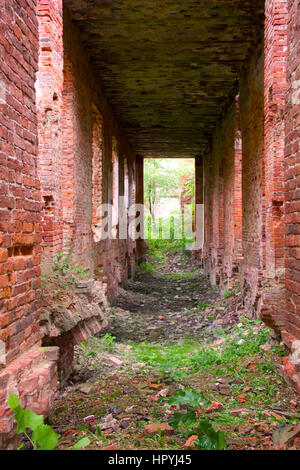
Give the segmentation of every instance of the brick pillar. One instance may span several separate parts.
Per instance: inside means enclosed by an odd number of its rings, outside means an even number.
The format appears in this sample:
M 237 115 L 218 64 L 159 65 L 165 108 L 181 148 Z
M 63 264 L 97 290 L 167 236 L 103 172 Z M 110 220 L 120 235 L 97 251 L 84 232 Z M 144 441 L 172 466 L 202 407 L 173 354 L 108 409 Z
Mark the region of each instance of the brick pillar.
M 264 61 L 262 49 L 260 45 L 255 53 L 251 54 L 240 80 L 239 110 L 242 141 L 242 206 L 243 210 L 242 221 L 242 238 L 243 260 L 241 266 L 241 284 L 244 302 L 249 315 L 256 315 L 260 296 L 260 286 L 263 276 L 262 244 L 264 235 L 263 230 L 263 208 L 264 198 L 263 175 L 264 143 Z
M 204 203 L 203 182 L 203 157 L 198 155 L 195 159 L 195 203 L 198 204 L 202 204 Z
M 139 205 L 144 205 L 144 165 L 143 156 L 137 155 L 136 158 L 136 186 L 135 203 Z M 138 234 L 139 232 L 139 237 L 136 241 L 136 258 L 139 263 L 142 260 L 145 252 L 144 229 L 144 213 L 143 208 L 140 212 L 139 216 L 141 223 L 136 227 Z
M 234 150 L 234 261 L 235 267 L 232 269 L 236 270 L 240 268 L 239 267 L 243 254 L 242 249 L 242 140 L 240 128 L 239 117 L 238 100 L 237 96 L 236 107 L 236 122 L 235 127 Z
M 61 218 L 62 212 L 60 175 L 61 177 L 62 143 L 62 131 L 61 126 L 63 75 L 62 10 L 62 0 L 37 0 L 37 14 L 39 29 L 39 64 L 36 83 L 36 102 L 38 122 L 39 143 L 38 150 L 38 173 L 41 184 L 42 206 L 41 219 L 42 249 L 42 264 L 45 271 L 53 264 L 56 253 L 62 250 L 62 229 Z
M 205 157 L 204 172 L 204 202 L 205 208 L 204 213 L 205 225 L 204 236 L 203 259 L 205 271 L 209 274 L 212 284 L 220 284 L 222 273 L 222 260 L 224 244 L 224 185 L 223 176 L 224 172 L 222 156 L 222 146 L 219 134 L 220 130 L 218 128 L 213 139 L 211 152 Z
M 241 187 L 241 137 L 239 129 L 238 110 L 237 102 L 233 101 L 228 108 L 223 120 L 219 122 L 213 137 L 211 151 L 204 159 L 204 211 L 205 217 L 203 259 L 205 271 L 210 274 L 212 283 L 219 284 L 224 288 L 230 287 L 237 279 L 241 257 L 242 208 Z
M 216 283 L 219 284 L 221 283 L 223 276 L 223 267 L 224 245 L 224 220 L 224 200 L 225 196 L 224 191 L 224 158 L 222 158 L 220 153 L 219 157 L 220 159 L 218 167 L 218 174 L 217 193 L 216 195 L 217 199 L 216 210 L 218 214 L 218 225 L 216 225 L 216 239 L 217 243 L 216 248 Z
M 199 237 L 203 237 L 204 223 L 203 217 L 203 212 L 200 213 L 201 210 L 198 206 L 198 210 L 196 205 L 203 206 L 204 202 L 204 186 L 203 163 L 203 157 L 198 155 L 195 159 L 195 212 L 196 210 L 195 217 L 194 229 L 197 235 L 199 231 Z M 197 244 L 197 238 L 196 241 L 196 251 L 193 253 L 198 257 L 201 264 L 203 263 L 202 257 L 203 255 L 202 250 L 202 246 L 199 247 L 200 239 Z
M 285 253 L 286 259 L 285 263 L 286 269 L 286 290 L 287 298 L 285 324 L 286 332 L 284 339 L 290 346 L 294 339 L 300 339 L 300 278 L 299 274 L 300 256 L 300 232 L 299 228 L 300 216 L 300 169 L 299 165 L 300 157 L 300 62 L 299 50 L 300 46 L 300 5 L 299 0 L 288 0 L 288 29 L 287 33 L 288 37 L 287 78 L 287 94 L 285 118 L 285 130 L 286 134 L 285 149 L 285 167 L 286 173 L 285 196 L 285 221 L 286 249 Z M 300 380 L 299 382 L 299 392 L 300 390 Z
M 211 272 L 212 267 L 211 258 L 211 250 L 212 228 L 212 193 L 211 195 L 212 187 L 212 165 L 211 154 L 207 154 L 209 155 L 205 155 L 203 163 L 204 189 L 204 240 L 202 258 L 203 256 L 203 266 L 205 271 L 207 275 Z
M 127 160 L 128 184 L 128 208 L 130 209 L 135 202 L 136 198 L 136 177 L 135 179 L 136 171 L 136 163 L 135 158 L 132 153 Z M 130 238 L 129 233 L 128 236 L 129 257 L 128 266 L 128 274 L 130 278 L 133 275 L 135 270 L 136 252 L 136 245 L 137 245 L 135 240 Z M 128 225 L 130 225 L 133 221 L 134 216 L 130 215 L 128 217 Z
M 92 193 L 92 221 L 95 241 L 98 241 L 97 228 L 101 222 L 101 215 L 100 208 L 102 201 L 102 161 L 103 145 L 102 126 L 103 128 L 102 120 L 102 116 L 97 107 L 94 105 L 92 106 L 93 112 L 93 118 L 92 141 L 93 160 L 92 165 L 92 186 L 93 184 Z
M 223 126 L 223 140 L 222 149 L 224 172 L 223 176 L 224 194 L 224 253 L 222 263 L 222 277 L 221 281 L 224 288 L 231 288 L 237 279 L 239 270 L 239 262 L 240 264 L 238 245 L 241 245 L 241 144 L 241 139 L 238 130 L 238 107 L 237 102 L 233 102 L 229 108 Z
M 75 220 L 75 172 L 74 149 L 74 82 L 72 64 L 65 54 L 64 61 L 63 103 L 63 113 L 62 117 L 63 133 L 63 151 L 61 180 L 62 190 L 62 216 L 63 238 L 63 249 L 66 254 L 72 247 L 74 242 Z
M 287 1 L 277 0 L 266 0 L 265 40 L 265 115 L 264 128 L 265 132 L 264 145 L 264 157 L 263 174 L 264 194 L 263 227 L 263 258 L 264 278 L 260 311 L 261 318 L 272 327 L 279 330 L 284 326 L 285 320 L 284 263 L 284 180 L 285 176 L 284 159 L 285 125 L 284 116 L 286 93 L 287 27 Z

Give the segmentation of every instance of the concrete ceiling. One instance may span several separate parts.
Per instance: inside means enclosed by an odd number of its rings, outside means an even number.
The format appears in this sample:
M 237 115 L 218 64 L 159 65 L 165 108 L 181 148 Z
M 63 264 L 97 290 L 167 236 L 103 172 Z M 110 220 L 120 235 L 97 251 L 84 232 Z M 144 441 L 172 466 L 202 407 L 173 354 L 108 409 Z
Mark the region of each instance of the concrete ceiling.
M 82 40 L 98 75 L 109 97 L 115 112 L 122 122 L 130 142 L 136 152 L 148 156 L 173 156 L 201 154 L 206 149 L 217 121 L 236 92 L 237 80 L 250 48 L 261 38 L 263 24 L 264 0 L 70 0 L 64 0 L 64 5 L 69 9 L 72 19 L 80 30 Z

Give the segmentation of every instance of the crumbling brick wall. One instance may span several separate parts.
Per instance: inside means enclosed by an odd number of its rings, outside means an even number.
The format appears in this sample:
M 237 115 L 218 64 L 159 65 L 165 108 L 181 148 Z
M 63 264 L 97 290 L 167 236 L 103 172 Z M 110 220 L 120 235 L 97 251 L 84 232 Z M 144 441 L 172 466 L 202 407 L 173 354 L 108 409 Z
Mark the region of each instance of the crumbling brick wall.
M 98 240 L 94 226 L 101 221 L 95 219 L 99 203 L 113 203 L 112 142 L 114 134 L 118 147 L 119 165 L 122 165 L 125 158 L 130 166 L 135 164 L 131 150 L 101 86 L 95 80 L 92 68 L 79 38 L 79 33 L 71 21 L 65 8 L 62 15 L 60 7 L 54 8 L 51 0 L 41 3 L 39 14 L 40 30 L 43 34 L 40 38 L 40 54 L 41 69 L 38 76 L 37 87 L 42 97 L 38 102 L 40 117 L 49 111 L 47 101 L 51 100 L 55 89 L 56 102 L 51 105 L 55 112 L 55 124 L 51 124 L 52 135 L 49 133 L 44 119 L 40 125 L 39 166 L 43 192 L 52 199 L 44 217 L 47 223 L 43 232 L 42 257 L 44 266 L 53 264 L 53 257 L 60 251 L 70 254 L 75 262 L 87 268 L 107 285 L 108 297 L 115 295 L 118 280 L 126 278 L 128 270 L 128 260 L 134 256 L 132 243 L 119 243 L 115 240 Z M 42 71 L 47 58 L 47 74 Z M 122 245 L 122 256 L 118 245 Z M 55 63 L 55 71 L 51 65 Z M 46 89 L 45 97 L 42 93 Z
M 40 206 L 40 184 L 37 174 L 37 119 L 35 105 L 35 74 L 37 69 L 38 51 L 38 27 L 36 19 L 35 2 L 1 2 L 0 33 L 0 52 L 2 59 L 0 65 L 0 192 L 1 199 L 0 214 L 0 333 L 1 347 L 5 345 L 6 354 L 5 363 L 0 365 L 0 447 L 10 447 L 15 445 L 15 429 L 13 415 L 7 405 L 7 399 L 10 393 L 19 393 L 21 404 L 41 413 L 46 413 L 51 403 L 57 384 L 56 349 L 47 350 L 40 348 L 40 331 L 39 326 L 40 304 Z
M 288 83 L 287 96 L 287 102 L 285 116 L 285 127 L 286 133 L 285 152 L 286 174 L 285 196 L 286 204 L 285 229 L 286 241 L 286 281 L 287 297 L 286 328 L 292 336 L 298 339 L 300 338 L 300 287 L 299 267 L 300 251 L 299 244 L 300 240 L 299 227 L 299 213 L 300 209 L 299 192 L 299 165 L 298 161 L 300 153 L 299 149 L 300 137 L 300 124 L 299 120 L 300 106 L 300 59 L 299 55 L 300 39 L 300 4 L 298 0 L 290 1 L 288 3 L 288 38 L 287 79 Z
M 228 109 L 225 118 L 218 125 L 213 137 L 211 153 L 204 160 L 204 177 L 205 231 L 203 257 L 205 270 L 209 273 L 212 283 L 227 288 L 237 275 L 237 260 L 240 255 L 241 235 L 241 154 L 239 142 L 236 138 L 237 118 L 236 104 L 234 101 Z
M 262 230 L 263 220 L 263 169 L 262 164 L 263 160 L 264 124 L 264 65 L 263 52 L 261 48 L 252 53 L 240 81 L 239 111 L 242 141 L 242 206 L 243 210 L 242 223 L 242 240 L 243 258 L 241 266 L 242 286 L 245 304 L 249 313 L 256 311 L 259 298 L 258 291 L 262 276 L 262 242 L 264 235 Z
M 0 21 L 3 32 L 1 36 L 1 56 L 7 59 L 1 61 L 1 100 L 0 104 L 1 122 L 1 152 L 0 157 L 1 187 L 0 230 L 1 235 L 0 256 L 0 266 L 1 312 L 1 338 L 6 344 L 8 362 L 39 341 L 38 323 L 40 286 L 39 282 L 40 270 L 40 213 L 40 184 L 37 177 L 36 164 L 37 142 L 37 121 L 35 111 L 35 95 L 34 84 L 37 65 L 37 27 L 34 8 L 28 9 L 17 2 L 13 6 L 6 2 L 3 8 L 3 14 Z
M 263 210 L 263 238 L 262 243 L 263 273 L 264 277 L 261 288 L 262 294 L 259 304 L 259 310 L 261 318 L 278 332 L 284 327 L 286 309 L 284 280 L 285 276 L 284 267 L 284 246 L 285 242 L 284 227 L 284 182 L 285 178 L 284 155 L 285 127 L 284 113 L 286 97 L 287 26 L 287 1 L 269 0 L 266 3 L 265 44 L 264 96 L 264 147 L 263 170 L 264 197 Z
M 63 53 L 62 30 L 62 1 L 51 0 L 38 3 L 36 11 L 38 19 L 39 49 L 39 65 L 36 80 L 36 100 L 38 123 L 39 146 L 38 173 L 41 184 L 42 205 L 41 210 L 41 244 L 44 255 L 42 259 L 42 265 L 45 272 L 49 269 L 55 258 L 55 254 L 62 250 L 62 232 L 61 219 L 62 215 L 61 184 L 62 136 L 61 119 L 63 74 L 61 65 Z
M 219 124 L 213 138 L 211 151 L 205 163 L 205 192 L 206 218 L 204 256 L 206 270 L 210 273 L 213 282 L 221 284 L 229 280 L 239 269 L 243 304 L 248 312 L 261 317 L 289 347 L 300 337 L 298 304 L 299 296 L 297 263 L 298 255 L 298 223 L 297 154 L 299 147 L 299 127 L 297 119 L 300 103 L 299 80 L 299 62 L 296 51 L 299 46 L 299 2 L 272 0 L 267 0 L 264 36 L 264 55 L 262 45 L 251 52 L 240 79 L 238 106 L 235 127 L 235 137 L 233 145 L 233 128 L 234 116 L 230 110 Z

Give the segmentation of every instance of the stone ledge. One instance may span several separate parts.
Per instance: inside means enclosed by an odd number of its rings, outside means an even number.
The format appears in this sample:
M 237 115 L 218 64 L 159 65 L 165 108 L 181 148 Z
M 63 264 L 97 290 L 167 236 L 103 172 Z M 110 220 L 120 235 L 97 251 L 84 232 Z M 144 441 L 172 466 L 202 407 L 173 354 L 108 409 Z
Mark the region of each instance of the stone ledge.
M 107 303 L 105 295 L 104 287 L 100 282 L 91 280 L 77 282 L 74 294 L 66 305 L 55 304 L 57 305 L 43 306 L 40 319 L 40 323 L 43 337 L 52 338 L 58 337 L 72 330 L 84 321 L 88 321 L 93 318 L 105 327 L 107 323 L 106 317 Z

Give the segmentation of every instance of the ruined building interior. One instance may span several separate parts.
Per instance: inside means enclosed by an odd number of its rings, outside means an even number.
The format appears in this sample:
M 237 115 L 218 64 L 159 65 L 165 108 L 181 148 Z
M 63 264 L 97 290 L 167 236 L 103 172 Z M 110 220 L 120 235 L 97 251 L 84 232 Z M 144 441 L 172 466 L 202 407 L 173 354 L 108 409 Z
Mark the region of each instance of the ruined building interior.
M 94 230 L 98 222 L 97 206 L 107 203 L 116 204 L 118 197 L 126 195 L 128 205 L 143 203 L 143 159 L 149 157 L 194 157 L 196 172 L 196 203 L 204 205 L 204 244 L 197 257 L 213 284 L 223 289 L 239 278 L 245 309 L 263 320 L 285 344 L 288 351 L 283 372 L 288 383 L 300 393 L 300 82 L 300 0 L 211 0 L 207 1 L 169 0 L 161 2 L 134 0 L 1 0 L 0 127 L 0 339 L 5 346 L 6 361 L 0 367 L 0 447 L 13 440 L 15 433 L 13 418 L 7 407 L 7 398 L 11 392 L 17 393 L 24 404 L 38 413 L 47 414 L 59 385 L 71 372 L 74 345 L 103 329 L 107 321 L 99 305 L 114 298 L 117 287 L 134 274 L 136 264 L 144 257 L 145 244 L 142 236 L 138 239 L 98 239 Z M 54 319 L 41 316 L 41 275 L 51 268 L 58 253 L 71 253 L 75 261 L 89 270 L 92 280 L 79 282 L 77 288 L 85 303 L 89 297 L 90 307 L 82 309 L 65 331 Z

